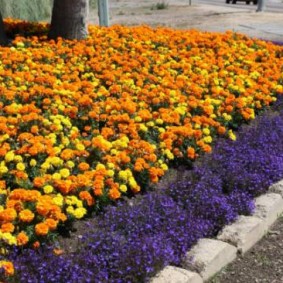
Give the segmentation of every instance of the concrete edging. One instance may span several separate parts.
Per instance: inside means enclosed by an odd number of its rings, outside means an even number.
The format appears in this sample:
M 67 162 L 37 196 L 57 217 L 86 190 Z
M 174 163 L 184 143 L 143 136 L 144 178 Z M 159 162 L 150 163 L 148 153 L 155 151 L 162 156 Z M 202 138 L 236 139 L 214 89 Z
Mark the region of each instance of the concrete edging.
M 203 283 L 213 276 L 236 258 L 238 254 L 243 254 L 255 245 L 265 234 L 271 226 L 283 212 L 283 180 L 282 180 L 270 186 L 267 193 L 255 198 L 255 210 L 252 216 L 240 216 L 237 221 L 224 227 L 217 237 L 217 239 L 200 239 L 192 249 L 188 251 L 185 257 L 183 268 L 179 268 L 171 266 L 167 266 L 151 279 L 150 283 Z

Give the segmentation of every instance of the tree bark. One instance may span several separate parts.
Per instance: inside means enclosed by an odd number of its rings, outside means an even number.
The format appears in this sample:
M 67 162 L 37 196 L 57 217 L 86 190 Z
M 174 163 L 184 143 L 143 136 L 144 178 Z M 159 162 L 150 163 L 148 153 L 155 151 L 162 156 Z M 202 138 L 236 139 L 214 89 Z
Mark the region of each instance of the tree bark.
M 54 38 L 61 37 L 67 39 L 82 39 L 86 37 L 88 33 L 87 28 L 87 22 L 89 6 L 89 0 L 54 0 L 52 12 L 51 27 L 50 26 L 49 38 L 56 39 Z
M 3 20 L 1 12 L 0 13 L 0 45 L 6 45 L 8 42 L 7 38 L 5 33 Z

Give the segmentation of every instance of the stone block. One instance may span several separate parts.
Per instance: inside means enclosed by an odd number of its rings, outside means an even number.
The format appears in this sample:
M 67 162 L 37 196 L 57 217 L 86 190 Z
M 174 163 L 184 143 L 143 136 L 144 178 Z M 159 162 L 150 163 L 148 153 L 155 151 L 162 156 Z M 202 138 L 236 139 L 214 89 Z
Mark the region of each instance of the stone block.
M 150 283 L 203 283 L 203 280 L 199 274 L 180 268 L 172 266 L 167 266 L 153 278 L 151 279 Z
M 217 237 L 217 239 L 227 242 L 237 247 L 239 253 L 244 253 L 247 251 L 257 242 L 263 237 L 265 230 L 265 224 L 263 220 L 257 217 L 251 216 L 240 216 L 237 221 L 230 225 L 225 226 L 224 228 Z
M 270 192 L 278 193 L 279 194 L 283 197 L 283 180 L 280 180 L 280 181 L 270 186 L 269 189 Z
M 218 272 L 224 267 L 231 262 L 236 258 L 237 250 L 235 247 L 227 243 L 218 240 L 212 239 L 208 239 L 204 238 L 199 240 L 197 244 L 186 254 L 184 264 L 184 268 L 197 272 L 200 274 L 204 281 L 208 279 L 214 275 Z
M 267 193 L 267 194 L 257 197 L 255 201 L 256 208 L 254 214 L 252 215 L 260 218 L 264 221 L 266 225 L 265 230 L 267 230 L 277 219 L 283 212 L 283 199 L 280 194 L 272 193 Z

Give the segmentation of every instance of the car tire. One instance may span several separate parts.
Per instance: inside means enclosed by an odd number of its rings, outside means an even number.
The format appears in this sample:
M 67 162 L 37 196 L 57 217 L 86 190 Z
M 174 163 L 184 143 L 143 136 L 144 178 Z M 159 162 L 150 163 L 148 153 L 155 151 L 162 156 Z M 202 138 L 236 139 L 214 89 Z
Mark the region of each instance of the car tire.
M 253 3 L 255 5 L 259 4 L 258 3 L 258 0 L 254 0 Z
M 249 5 L 250 3 L 250 1 L 246 1 L 246 4 Z
M 232 3 L 232 4 L 236 4 L 236 0 L 233 0 Z
M 226 4 L 229 4 L 230 2 L 230 0 L 226 0 Z

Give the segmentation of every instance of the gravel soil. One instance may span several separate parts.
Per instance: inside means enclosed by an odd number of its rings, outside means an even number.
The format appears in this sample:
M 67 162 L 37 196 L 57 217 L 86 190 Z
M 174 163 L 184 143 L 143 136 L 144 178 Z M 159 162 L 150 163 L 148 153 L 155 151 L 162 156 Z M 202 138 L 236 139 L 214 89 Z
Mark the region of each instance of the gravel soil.
M 237 259 L 225 268 L 207 283 L 282 283 L 283 281 L 283 216 L 281 216 L 264 237 L 250 250 L 242 256 L 238 256 Z

